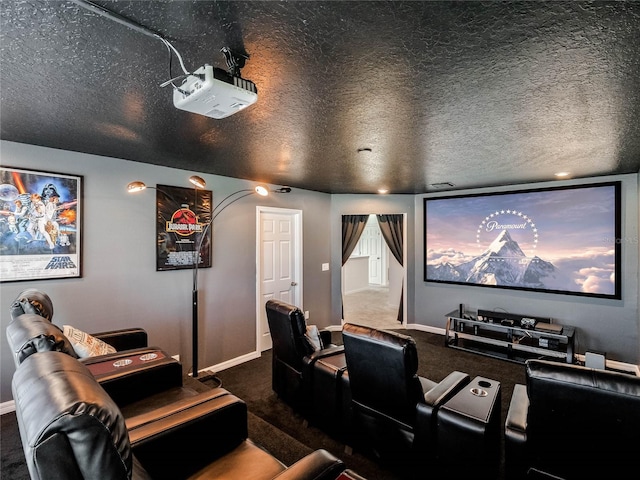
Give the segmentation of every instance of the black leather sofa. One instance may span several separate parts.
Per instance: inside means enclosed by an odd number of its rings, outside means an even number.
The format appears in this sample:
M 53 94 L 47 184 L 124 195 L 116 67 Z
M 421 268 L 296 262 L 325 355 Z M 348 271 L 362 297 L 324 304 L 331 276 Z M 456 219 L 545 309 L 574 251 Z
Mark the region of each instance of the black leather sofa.
M 128 404 L 162 391 L 182 386 L 183 379 L 182 365 L 158 347 L 148 346 L 148 339 L 146 331 L 140 328 L 130 328 L 91 334 L 95 337 L 112 346 L 117 352 L 79 359 L 83 363 L 87 365 L 97 379 L 119 406 Z M 60 327 L 52 323 L 53 315 L 53 304 L 47 294 L 35 289 L 27 289 L 21 293 L 11 305 L 10 310 L 12 321 L 7 327 L 6 334 L 9 346 L 12 350 L 15 366 L 19 366 L 25 359 L 36 352 L 53 351 L 62 352 L 74 358 L 79 357 Z
M 529 360 L 526 364 L 526 385 L 519 384 L 515 386 L 505 424 L 505 465 L 508 478 L 584 479 L 589 478 L 630 478 L 637 469 L 637 455 L 640 450 L 640 377 L 627 374 L 541 360 Z
M 397 462 L 408 459 L 421 459 L 426 460 L 435 456 L 437 437 L 437 425 L 436 418 L 439 407 L 471 381 L 466 373 L 454 371 L 441 381 L 436 382 L 417 375 L 418 359 L 415 341 L 411 337 L 397 333 L 346 323 L 342 331 L 347 368 L 346 374 L 350 387 L 352 433 L 355 444 L 369 449 L 382 460 Z
M 227 479 L 334 480 L 338 478 L 362 478 L 346 470 L 344 463 L 324 450 L 315 451 L 288 468 L 248 438 L 246 403 L 223 389 L 210 390 L 187 400 L 167 405 L 159 410 L 125 420 L 117 406 L 82 363 L 68 355 L 60 352 L 51 351 L 33 353 L 19 365 L 11 383 L 23 448 L 32 480 L 63 478 L 67 480 L 84 479 Z

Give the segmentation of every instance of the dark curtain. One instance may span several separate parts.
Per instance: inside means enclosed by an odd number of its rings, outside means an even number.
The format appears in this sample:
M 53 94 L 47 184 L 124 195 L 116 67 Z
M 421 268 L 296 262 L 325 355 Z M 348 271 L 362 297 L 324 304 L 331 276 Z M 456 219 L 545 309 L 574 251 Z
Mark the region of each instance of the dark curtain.
M 359 239 L 366 225 L 369 215 L 342 215 L 342 266 L 346 263 L 358 242 Z
M 346 263 L 358 242 L 369 218 L 369 215 L 342 215 L 342 266 Z M 342 304 L 342 317 L 344 320 L 344 307 Z
M 400 214 L 386 215 L 379 214 L 377 217 L 381 232 L 389 248 L 394 256 L 401 266 L 403 266 L 403 215 Z M 400 304 L 397 319 L 401 324 L 403 320 L 403 289 L 404 285 L 401 286 L 401 293 Z

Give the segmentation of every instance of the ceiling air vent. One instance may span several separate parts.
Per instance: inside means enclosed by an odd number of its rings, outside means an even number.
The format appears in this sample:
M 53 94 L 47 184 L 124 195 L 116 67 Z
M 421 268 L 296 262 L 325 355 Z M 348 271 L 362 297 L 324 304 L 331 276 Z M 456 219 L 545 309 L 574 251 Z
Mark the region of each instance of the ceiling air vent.
M 456 187 L 454 186 L 456 185 L 450 182 L 441 182 L 439 183 L 435 183 L 431 184 L 431 187 L 435 189 L 444 189 Z

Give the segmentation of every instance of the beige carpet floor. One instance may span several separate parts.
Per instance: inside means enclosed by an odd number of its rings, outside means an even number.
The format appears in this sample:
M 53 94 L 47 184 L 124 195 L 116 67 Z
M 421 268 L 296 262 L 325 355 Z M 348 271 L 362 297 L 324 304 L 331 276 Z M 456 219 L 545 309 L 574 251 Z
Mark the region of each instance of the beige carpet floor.
M 390 329 L 402 327 L 400 323 L 397 319 L 399 305 L 389 305 L 389 291 L 388 287 L 370 286 L 369 288 L 345 295 L 344 298 L 344 318 L 345 322 L 368 326 L 381 329 Z

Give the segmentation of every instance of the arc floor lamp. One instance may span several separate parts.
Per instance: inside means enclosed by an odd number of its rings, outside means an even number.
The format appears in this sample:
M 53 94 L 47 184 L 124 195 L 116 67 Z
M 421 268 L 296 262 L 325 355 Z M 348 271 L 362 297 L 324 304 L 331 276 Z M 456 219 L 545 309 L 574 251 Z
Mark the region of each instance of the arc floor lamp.
M 219 202 L 211 211 L 211 218 L 205 225 L 200 233 L 200 237 L 196 241 L 196 245 L 193 251 L 193 259 L 192 263 L 193 267 L 192 290 L 192 377 L 198 378 L 198 337 L 199 315 L 198 288 L 198 266 L 201 255 L 201 249 L 207 233 L 216 217 L 233 203 L 247 196 L 255 194 L 262 196 L 266 196 L 270 193 L 290 193 L 291 187 L 281 187 L 276 189 L 272 189 L 263 185 L 257 185 L 255 188 L 238 190 L 228 195 Z M 133 181 L 128 184 L 127 189 L 128 193 L 133 193 L 140 192 L 148 188 L 159 190 L 157 187 L 148 187 L 141 181 Z M 206 184 L 205 180 L 198 176 L 194 175 L 189 178 L 189 182 L 193 184 L 196 190 L 205 188 Z

